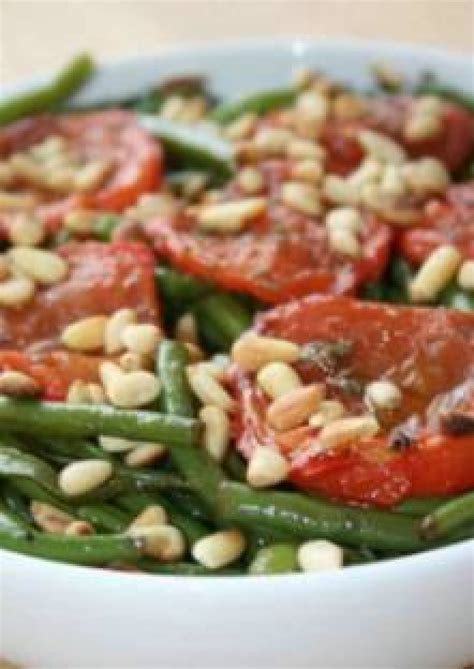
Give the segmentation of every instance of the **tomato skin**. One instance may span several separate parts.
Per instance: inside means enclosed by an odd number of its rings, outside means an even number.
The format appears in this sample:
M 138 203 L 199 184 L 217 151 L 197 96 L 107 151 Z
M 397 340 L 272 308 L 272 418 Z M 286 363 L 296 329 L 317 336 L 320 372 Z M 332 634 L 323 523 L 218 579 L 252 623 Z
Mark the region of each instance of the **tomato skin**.
M 234 418 L 233 429 L 238 449 L 248 458 L 257 444 L 280 450 L 290 461 L 290 481 L 299 487 L 350 503 L 390 506 L 408 497 L 449 494 L 474 488 L 474 435 L 456 436 L 445 433 L 433 416 L 440 397 L 459 397 L 463 387 L 468 411 L 474 408 L 473 384 L 474 376 L 474 315 L 442 309 L 420 309 L 363 303 L 344 297 L 312 296 L 280 307 L 260 316 L 255 327 L 261 334 L 280 337 L 302 344 L 318 341 L 352 340 L 353 348 L 344 364 L 363 384 L 388 376 L 402 389 L 402 405 L 398 410 L 378 415 L 383 429 L 379 436 L 325 451 L 316 449 L 318 429 L 306 426 L 282 433 L 271 429 L 264 418 L 269 401 L 251 376 L 234 367 L 231 376 L 231 385 L 239 407 Z M 304 382 L 326 382 L 329 398 L 341 400 L 349 414 L 356 415 L 366 412 L 362 396 L 350 396 L 344 391 L 328 385 L 328 375 L 319 369 L 300 361 L 297 368 Z M 421 418 L 419 429 L 411 445 L 403 449 L 391 447 L 391 431 L 417 415 Z
M 16 309 L 0 309 L 0 348 L 21 348 L 25 350 L 51 350 L 58 347 L 58 338 L 66 325 L 85 317 L 100 314 L 108 315 L 121 308 L 128 307 L 136 309 L 138 320 L 158 322 L 159 310 L 154 279 L 155 260 L 150 249 L 141 243 L 123 243 L 105 244 L 98 242 L 64 244 L 58 251 L 68 261 L 69 273 L 65 280 L 57 284 L 38 290 L 32 301 L 23 307 Z
M 120 109 L 100 112 L 54 116 L 39 116 L 14 123 L 0 130 L 0 157 L 4 158 L 15 152 L 25 150 L 50 136 L 55 135 L 65 138 L 67 145 L 86 159 L 107 159 L 112 161 L 111 173 L 102 186 L 94 192 L 85 194 L 73 194 L 68 196 L 54 195 L 29 187 L 39 200 L 36 211 L 51 232 L 57 231 L 68 211 L 82 208 L 114 211 L 118 212 L 135 203 L 141 194 L 156 189 L 161 181 L 163 156 L 160 145 L 135 123 L 134 115 Z M 0 228 L 7 232 L 11 216 L 3 214 L 0 218 Z
M 398 241 L 399 250 L 412 264 L 419 265 L 439 246 L 447 243 L 454 244 L 461 252 L 465 258 L 474 259 L 474 181 L 465 184 L 455 185 L 449 188 L 444 198 L 430 201 L 425 207 L 423 220 L 421 225 L 409 229 L 400 233 Z

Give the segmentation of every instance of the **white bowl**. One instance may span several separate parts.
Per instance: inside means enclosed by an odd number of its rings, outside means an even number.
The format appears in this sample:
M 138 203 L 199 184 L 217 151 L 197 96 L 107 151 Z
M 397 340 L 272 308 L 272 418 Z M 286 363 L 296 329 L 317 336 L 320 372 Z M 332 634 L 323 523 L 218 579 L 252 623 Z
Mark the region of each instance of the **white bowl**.
M 166 577 L 120 573 L 63 565 L 1 551 L 0 656 L 32 669 L 68 669 L 189 667 L 286 667 L 386 669 L 460 669 L 474 660 L 473 635 L 474 606 L 473 541 L 387 562 L 318 575 L 293 575 L 277 577 Z M 473 63 L 469 57 L 387 43 L 363 43 L 346 40 L 324 41 L 284 40 L 195 47 L 126 60 L 102 67 L 96 82 L 78 97 L 84 101 L 140 91 L 160 78 L 174 73 L 201 72 L 208 74 L 215 92 L 228 96 L 287 83 L 296 65 L 313 65 L 336 77 L 363 87 L 370 83 L 367 66 L 375 60 L 387 60 L 412 79 L 423 70 L 432 69 L 456 86 L 472 89 Z M 5 93 L 24 88 L 24 84 L 2 88 Z

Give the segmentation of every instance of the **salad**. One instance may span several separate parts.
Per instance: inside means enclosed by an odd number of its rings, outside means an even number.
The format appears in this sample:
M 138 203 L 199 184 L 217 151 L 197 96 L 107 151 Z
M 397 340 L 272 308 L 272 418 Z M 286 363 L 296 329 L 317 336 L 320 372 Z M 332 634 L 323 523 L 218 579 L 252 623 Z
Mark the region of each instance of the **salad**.
M 362 93 L 311 70 L 299 71 L 290 86 L 230 101 L 217 100 L 204 76 L 185 75 L 160 82 L 140 97 L 100 101 L 87 108 L 76 104 L 73 94 L 95 74 L 92 58 L 81 54 L 47 85 L 0 103 L 0 548 L 48 559 L 129 571 L 187 575 L 316 572 L 396 557 L 471 538 L 474 534 L 474 99 L 426 75 L 412 91 L 389 66 L 374 65 L 374 89 Z

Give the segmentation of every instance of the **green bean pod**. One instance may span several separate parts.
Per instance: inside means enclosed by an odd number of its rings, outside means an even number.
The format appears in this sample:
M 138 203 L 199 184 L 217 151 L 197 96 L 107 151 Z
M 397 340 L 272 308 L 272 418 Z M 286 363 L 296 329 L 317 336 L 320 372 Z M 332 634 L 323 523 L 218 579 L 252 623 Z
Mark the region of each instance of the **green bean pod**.
M 204 298 L 195 304 L 194 311 L 197 320 L 199 333 L 208 346 L 215 350 L 222 351 L 227 351 L 241 334 L 249 328 L 252 322 L 252 314 L 239 301 L 236 297 L 227 294 L 215 293 Z
M 289 88 L 260 92 L 250 95 L 235 101 L 221 104 L 215 107 L 210 114 L 210 118 L 215 121 L 222 124 L 226 124 L 247 113 L 253 113 L 258 115 L 262 115 L 275 110 L 290 106 L 295 100 L 297 93 L 295 89 Z
M 275 544 L 261 548 L 256 554 L 249 567 L 249 573 L 253 575 L 271 575 L 289 573 L 298 571 L 297 552 L 297 546 L 289 543 Z
M 438 539 L 446 537 L 468 524 L 474 522 L 474 491 L 454 498 L 440 506 L 423 518 L 420 525 L 420 531 L 423 537 L 429 539 Z
M 162 383 L 162 391 L 160 397 L 161 407 L 164 413 L 179 416 L 193 418 L 196 412 L 196 403 L 188 383 L 185 371 L 185 368 L 188 363 L 188 354 L 185 346 L 181 342 L 170 340 L 165 340 L 160 343 L 158 353 L 157 370 Z

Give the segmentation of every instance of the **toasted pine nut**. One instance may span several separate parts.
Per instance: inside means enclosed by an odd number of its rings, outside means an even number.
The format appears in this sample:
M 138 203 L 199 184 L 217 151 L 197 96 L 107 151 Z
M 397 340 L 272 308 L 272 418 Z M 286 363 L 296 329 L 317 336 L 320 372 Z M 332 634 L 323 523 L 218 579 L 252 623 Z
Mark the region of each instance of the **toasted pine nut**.
M 95 530 L 92 524 L 87 521 L 83 520 L 73 520 L 65 529 L 64 535 L 69 536 L 87 536 L 95 534 Z
M 357 204 L 359 197 L 359 192 L 357 186 L 347 179 L 331 174 L 325 177 L 323 184 L 323 194 L 326 199 L 333 203 L 343 205 L 353 205 Z
M 97 212 L 83 209 L 70 211 L 64 218 L 64 227 L 74 234 L 83 235 L 87 235 L 92 231 L 94 222 L 97 217 Z
M 310 417 L 309 424 L 311 427 L 318 428 L 322 427 L 333 421 L 342 417 L 345 413 L 345 409 L 342 403 L 337 400 L 323 400 L 320 404 L 317 412 Z
M 178 341 L 185 342 L 189 342 L 194 344 L 198 344 L 199 340 L 197 324 L 195 316 L 191 312 L 187 312 L 178 318 L 175 327 L 175 336 Z
M 434 300 L 437 296 L 456 274 L 462 262 L 462 256 L 456 247 L 451 245 L 443 245 L 434 250 L 419 269 L 409 288 L 410 298 L 414 303 L 427 302 Z
M 324 448 L 331 448 L 346 445 L 358 440 L 374 436 L 379 432 L 380 427 L 378 422 L 374 416 L 370 415 L 364 415 L 360 416 L 353 416 L 332 421 L 323 427 L 318 436 L 318 445 Z
M 343 550 L 335 544 L 326 540 L 311 540 L 300 545 L 297 556 L 299 567 L 305 572 L 316 572 L 327 571 L 341 568 L 343 565 Z
M 315 187 L 308 183 L 297 181 L 289 181 L 282 184 L 280 197 L 282 202 L 288 207 L 301 213 L 313 216 L 318 215 L 322 209 L 319 192 Z
M 162 337 L 162 333 L 158 327 L 152 324 L 133 324 L 125 326 L 121 335 L 122 341 L 126 348 L 132 352 L 144 355 L 150 355 L 154 353 Z
M 136 314 L 133 309 L 123 308 L 113 313 L 107 321 L 104 334 L 104 349 L 106 354 L 114 354 L 119 353 L 124 349 L 124 345 L 122 341 L 122 334 L 127 326 L 136 322 Z
M 147 369 L 150 369 L 150 356 L 143 355 L 135 352 L 127 351 L 121 355 L 119 359 L 119 363 L 121 368 L 124 372 L 130 372 Z
M 224 411 L 231 412 L 234 407 L 234 401 L 219 381 L 212 376 L 202 363 L 195 365 L 191 365 L 186 368 L 187 378 L 193 392 L 204 405 L 211 405 L 219 407 Z
M 66 402 L 73 404 L 102 404 L 106 403 L 105 393 L 99 384 L 87 383 L 81 380 L 75 380 L 69 387 Z
M 403 203 L 398 196 L 389 191 L 383 189 L 381 184 L 373 183 L 369 183 L 362 186 L 360 194 L 362 203 L 367 207 L 395 225 L 402 227 L 412 226 L 420 220 L 420 208 L 414 207 Z
M 126 454 L 125 459 L 126 464 L 131 467 L 145 467 L 153 464 L 162 459 L 166 452 L 166 447 L 160 444 L 144 443 L 137 446 Z
M 298 96 L 296 103 L 297 109 L 307 118 L 317 122 L 322 122 L 329 116 L 330 108 L 330 103 L 327 97 L 321 93 L 315 90 L 310 90 L 302 93 Z
M 392 410 L 399 407 L 403 398 L 400 389 L 392 382 L 385 380 L 371 382 L 366 388 L 364 399 L 367 405 L 371 408 L 383 410 Z
M 316 142 L 305 139 L 295 138 L 288 143 L 286 150 L 288 157 L 298 159 L 304 159 L 323 160 L 325 156 L 325 150 L 318 144 Z
M 261 192 L 264 187 L 264 180 L 261 172 L 255 167 L 249 166 L 240 170 L 237 176 L 237 182 L 240 188 L 245 195 L 255 195 Z
M 184 342 L 184 345 L 187 351 L 188 355 L 189 362 L 192 364 L 200 362 L 204 360 L 206 356 L 203 350 L 198 345 L 191 342 Z
M 25 373 L 12 370 L 0 372 L 0 395 L 21 398 L 29 398 L 38 397 L 41 393 L 41 387 L 37 381 Z
M 289 471 L 289 465 L 285 457 L 276 450 L 263 446 L 257 446 L 254 450 L 250 458 L 247 470 L 247 481 L 252 487 L 259 488 L 269 487 L 280 483 L 286 479 Z
M 257 381 L 259 385 L 270 398 L 275 399 L 281 397 L 297 388 L 301 387 L 302 383 L 298 373 L 288 364 L 280 362 L 274 362 L 266 365 L 260 369 L 257 375 Z
M 378 182 L 382 176 L 384 168 L 384 164 L 382 162 L 371 157 L 366 157 L 355 171 L 352 172 L 348 178 L 349 183 L 354 186 L 360 187 L 368 183 Z
M 204 425 L 203 444 L 205 449 L 215 461 L 221 462 L 225 455 L 229 444 L 230 436 L 230 424 L 227 415 L 223 409 L 217 406 L 207 405 L 199 411 L 199 417 Z
M 44 240 L 45 234 L 45 227 L 41 219 L 31 214 L 23 213 L 19 213 L 13 219 L 9 227 L 9 238 L 12 244 L 16 246 L 31 247 L 38 246 Z
M 36 282 L 42 284 L 49 285 L 57 283 L 61 281 L 66 277 L 68 270 L 68 265 L 58 254 L 42 249 L 24 246 L 18 246 L 13 248 L 8 252 L 8 256 L 11 260 L 14 266 L 23 274 L 29 277 Z
M 257 115 L 253 113 L 246 113 L 239 117 L 234 121 L 225 127 L 225 134 L 231 141 L 235 141 L 247 139 L 251 136 L 256 126 L 258 119 Z
M 336 253 L 356 259 L 361 257 L 362 252 L 362 248 L 356 235 L 347 228 L 330 228 L 328 231 L 328 238 L 330 249 Z
M 181 558 L 184 554 L 186 549 L 186 545 L 184 537 L 181 531 L 177 528 L 171 525 L 157 524 L 129 528 L 127 533 L 141 543 L 144 554 L 163 562 L 175 561 Z
M 324 396 L 324 386 L 320 384 L 311 384 L 313 385 L 299 387 L 292 390 L 272 402 L 267 411 L 267 420 L 271 427 L 277 430 L 282 431 L 290 430 L 303 424 L 317 411 L 320 403 Z
M 465 260 L 462 264 L 459 270 L 457 279 L 460 287 L 465 290 L 470 291 L 474 291 L 474 260 Z
M 98 487 L 107 481 L 111 476 L 113 472 L 112 464 L 105 460 L 93 459 L 87 460 L 76 461 L 67 465 L 60 471 L 58 481 L 59 486 L 65 495 L 73 497 L 82 495 Z
M 293 363 L 297 361 L 300 355 L 300 347 L 296 344 L 287 340 L 257 335 L 257 334 L 250 332 L 240 337 L 234 344 L 231 351 L 231 358 L 244 370 L 250 372 L 257 371 L 268 363 L 277 362 Z
M 258 151 L 265 157 L 280 156 L 286 152 L 287 147 L 294 137 L 293 133 L 287 129 L 283 128 L 270 128 L 266 127 L 259 130 L 255 136 L 254 141 Z
M 46 532 L 53 534 L 64 534 L 67 527 L 74 519 L 71 515 L 47 503 L 34 500 L 31 503 L 30 508 L 31 514 L 36 525 Z
M 149 526 L 164 525 L 168 523 L 168 517 L 164 508 L 160 504 L 155 504 L 146 507 L 139 513 L 131 523 L 130 528 L 145 527 Z
M 89 192 L 97 189 L 105 180 L 110 172 L 111 164 L 109 161 L 101 160 L 92 160 L 77 171 L 74 177 L 74 190 L 81 192 Z
M 5 280 L 6 279 L 10 276 L 10 266 L 8 261 L 5 255 L 1 254 L 0 255 L 0 282 Z
M 297 161 L 292 168 L 291 174 L 293 179 L 297 181 L 302 181 L 314 184 L 319 184 L 323 178 L 324 172 L 322 164 L 316 160 L 307 159 Z
M 450 182 L 450 175 L 443 163 L 437 159 L 428 157 L 420 159 L 416 161 L 410 162 L 403 166 L 402 171 L 402 175 L 411 191 L 417 194 L 424 195 L 428 193 L 432 193 L 443 192 L 448 186 Z
M 100 368 L 100 372 L 105 388 L 106 394 L 112 405 L 121 408 L 138 408 L 148 404 L 157 398 L 160 392 L 161 386 L 160 382 L 157 376 L 150 372 L 141 370 L 125 373 L 118 367 L 110 363 L 103 363 Z
M 381 191 L 390 195 L 396 198 L 401 198 L 406 195 L 407 190 L 407 186 L 403 175 L 402 168 L 397 165 L 389 164 L 384 166 L 380 187 Z
M 98 315 L 84 318 L 68 325 L 63 331 L 61 335 L 61 341 L 67 348 L 71 350 L 87 352 L 90 351 L 95 351 L 102 348 L 104 344 L 105 331 L 108 320 L 107 316 Z
M 343 229 L 348 230 L 354 234 L 361 232 L 364 226 L 364 221 L 359 211 L 353 207 L 339 207 L 333 209 L 328 212 L 325 218 L 325 223 L 328 229 L 334 229 L 332 230 Z
M 365 114 L 367 110 L 367 102 L 363 97 L 348 93 L 341 93 L 334 98 L 332 105 L 332 112 L 335 118 L 340 119 L 355 119 L 359 118 Z
M 137 442 L 130 440 L 111 436 L 101 435 L 98 438 L 99 444 L 102 449 L 107 452 L 116 453 L 126 452 L 136 448 Z
M 239 530 L 232 529 L 217 532 L 204 537 L 196 542 L 192 548 L 192 554 L 195 560 L 209 569 L 219 569 L 237 560 L 245 550 L 246 544 L 245 538 Z
M 441 131 L 443 126 L 442 117 L 442 107 L 439 99 L 432 96 L 428 96 L 417 100 L 404 125 L 403 132 L 405 139 L 412 141 L 422 141 L 430 139 L 437 136 Z
M 367 129 L 359 131 L 358 138 L 360 143 L 367 153 L 376 159 L 386 163 L 397 164 L 401 164 L 406 161 L 406 153 L 402 146 L 386 135 Z
M 104 390 L 100 384 L 94 383 L 88 383 L 87 387 L 90 398 L 90 403 L 95 404 L 106 404 L 106 396 Z
M 36 199 L 32 194 L 16 193 L 11 193 L 0 190 L 0 210 L 5 211 L 19 211 L 17 212 L 26 211 L 32 209 L 36 203 Z
M 199 228 L 204 231 L 225 234 L 230 234 L 238 232 L 244 228 L 249 222 L 261 216 L 265 213 L 267 206 L 267 198 L 259 197 L 243 199 L 206 205 L 202 206 L 197 213 L 197 217 Z
M 0 283 L 0 306 L 13 308 L 20 307 L 28 302 L 34 297 L 35 291 L 35 284 L 29 277 L 18 274 L 15 274 Z

